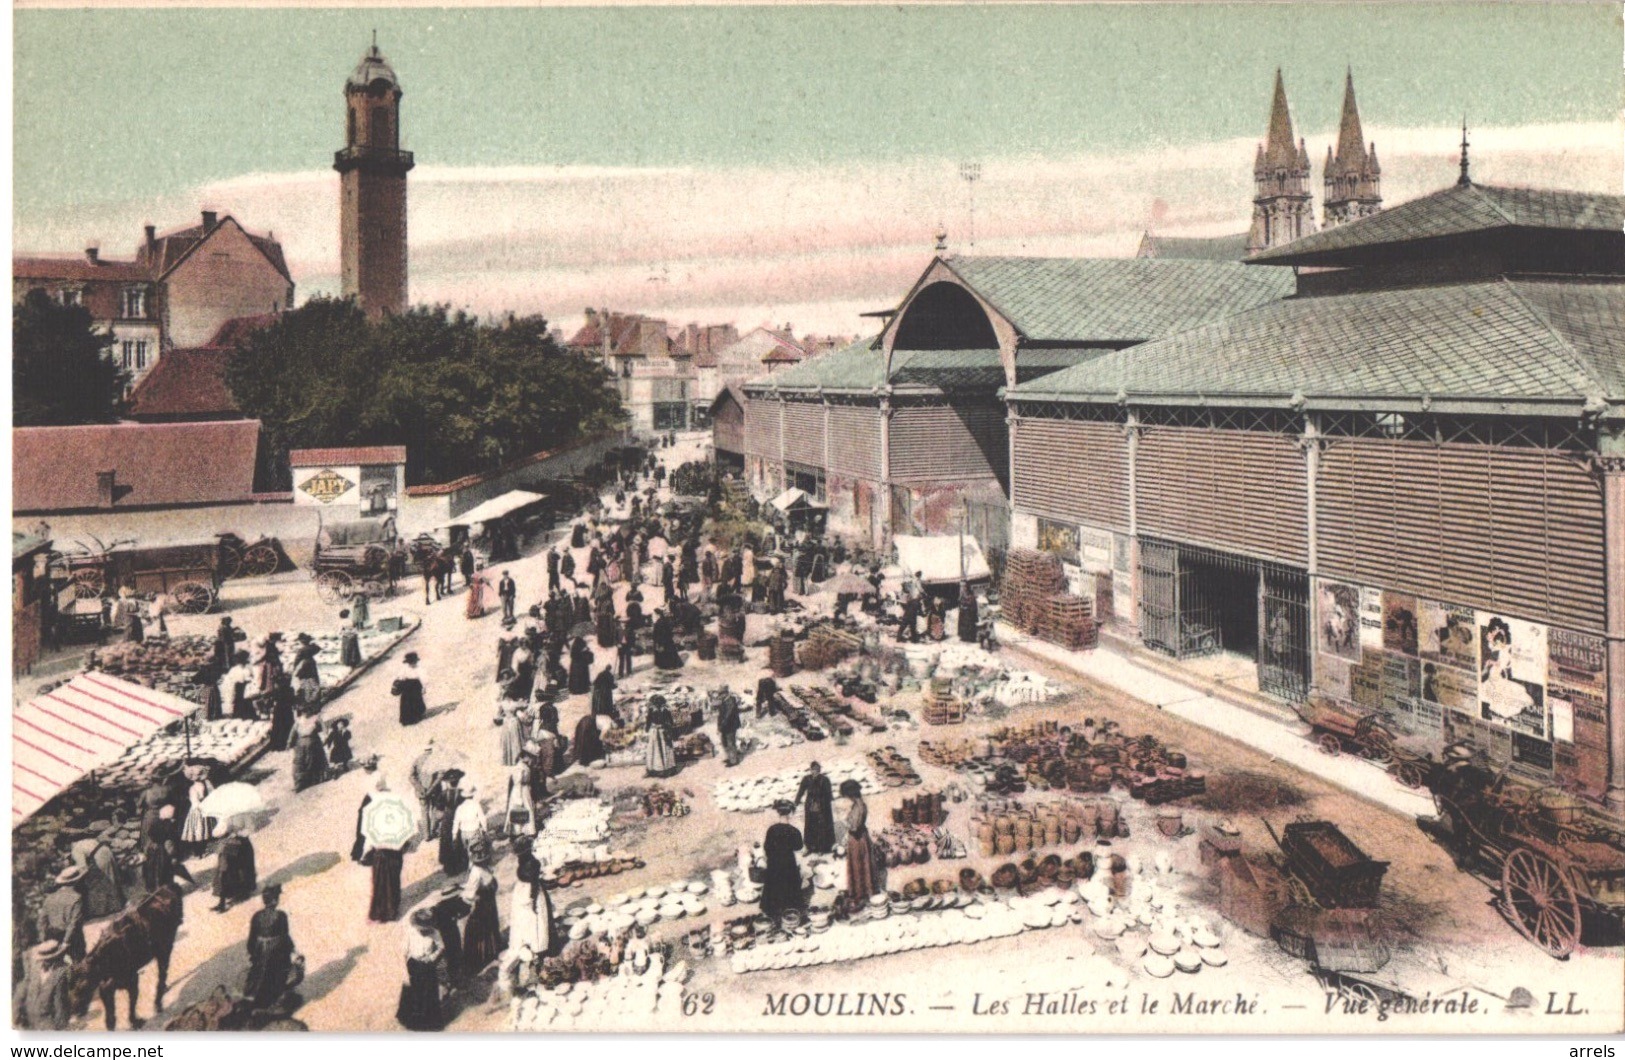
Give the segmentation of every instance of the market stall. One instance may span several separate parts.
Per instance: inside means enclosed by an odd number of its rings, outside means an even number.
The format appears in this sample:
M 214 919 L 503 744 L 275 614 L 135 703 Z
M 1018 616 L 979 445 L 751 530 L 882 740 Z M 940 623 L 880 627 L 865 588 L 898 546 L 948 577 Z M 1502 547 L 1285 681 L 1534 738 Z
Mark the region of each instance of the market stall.
M 442 524 L 438 529 L 451 531 L 454 539 L 462 532 L 470 537 L 481 536 L 487 564 L 516 558 L 528 517 L 537 514 L 548 498 L 544 494 L 523 490 L 512 490 L 484 502 Z
M 993 575 L 976 538 L 966 535 L 919 536 L 898 535 L 893 538 L 897 561 L 907 575 L 917 575 L 925 586 L 957 585 L 962 580 L 974 583 L 989 581 Z

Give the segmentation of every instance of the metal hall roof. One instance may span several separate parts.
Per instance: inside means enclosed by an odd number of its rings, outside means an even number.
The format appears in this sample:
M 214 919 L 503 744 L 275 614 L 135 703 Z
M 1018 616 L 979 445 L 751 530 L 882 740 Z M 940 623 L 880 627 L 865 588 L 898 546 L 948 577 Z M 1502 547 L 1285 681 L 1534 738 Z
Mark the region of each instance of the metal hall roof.
M 1027 341 L 1090 344 L 1134 343 L 1193 327 L 1290 295 L 1295 289 L 1291 270 L 1251 268 L 1235 262 L 1132 258 L 1096 259 L 1002 257 L 949 257 L 943 263 L 1010 322 Z
M 1574 411 L 1588 406 L 1594 414 L 1625 401 L 1625 282 L 1579 282 L 1572 280 L 1498 279 L 1452 285 L 1382 290 L 1284 300 L 1200 328 L 1101 357 L 1009 390 L 1012 400 L 1115 401 L 1284 405 L 1402 410 L 1418 404 L 1435 410 Z
M 1335 264 L 1359 249 L 1498 230 L 1519 228 L 1619 234 L 1625 226 L 1625 196 L 1584 193 L 1575 191 L 1459 184 L 1345 224 L 1255 254 L 1247 261 L 1264 264 Z

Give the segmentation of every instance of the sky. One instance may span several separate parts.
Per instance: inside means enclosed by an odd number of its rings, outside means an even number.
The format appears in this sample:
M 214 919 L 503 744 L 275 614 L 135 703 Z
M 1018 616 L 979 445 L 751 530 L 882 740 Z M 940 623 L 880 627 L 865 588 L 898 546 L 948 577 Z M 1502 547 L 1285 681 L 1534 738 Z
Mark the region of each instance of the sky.
M 330 164 L 344 132 L 343 82 L 376 32 L 403 85 L 402 136 L 418 163 L 409 180 L 411 298 L 489 313 L 540 312 L 571 331 L 587 305 L 640 311 L 681 323 L 793 324 L 799 332 L 856 334 L 860 312 L 894 306 L 930 260 L 939 226 L 954 253 L 1131 255 L 1142 231 L 1211 236 L 1245 230 L 1250 212 L 1252 157 L 1265 129 L 1275 68 L 1282 68 L 1297 133 L 1307 138 L 1316 189 L 1351 67 L 1367 138 L 1376 142 L 1389 204 L 1451 184 L 1465 115 L 1477 181 L 1619 192 L 1625 179 L 1617 4 L 1121 5 L 438 9 L 16 10 L 14 53 L 14 245 L 19 251 L 75 253 L 96 242 L 106 258 L 132 255 L 144 222 L 179 229 L 212 207 L 282 241 L 302 298 L 338 290 L 338 178 Z M 981 166 L 974 184 L 961 178 L 964 162 Z

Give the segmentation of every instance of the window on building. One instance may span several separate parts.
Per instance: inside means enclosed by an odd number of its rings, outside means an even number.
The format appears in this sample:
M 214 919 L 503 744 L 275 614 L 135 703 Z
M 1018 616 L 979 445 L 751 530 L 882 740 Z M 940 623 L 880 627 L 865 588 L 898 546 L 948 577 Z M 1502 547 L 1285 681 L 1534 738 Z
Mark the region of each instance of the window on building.
M 63 289 L 58 292 L 58 300 L 61 305 L 66 306 L 78 306 L 82 304 L 82 291 L 78 289 Z
M 146 290 L 139 288 L 129 288 L 124 291 L 123 300 L 123 317 L 128 318 L 144 318 L 146 314 Z
M 136 370 L 143 370 L 147 365 L 147 360 L 148 342 L 145 340 L 136 340 L 134 344 L 135 348 L 135 366 Z
M 825 472 L 821 469 L 803 465 L 788 465 L 787 470 L 788 485 L 801 490 L 819 504 L 827 503 L 827 486 Z

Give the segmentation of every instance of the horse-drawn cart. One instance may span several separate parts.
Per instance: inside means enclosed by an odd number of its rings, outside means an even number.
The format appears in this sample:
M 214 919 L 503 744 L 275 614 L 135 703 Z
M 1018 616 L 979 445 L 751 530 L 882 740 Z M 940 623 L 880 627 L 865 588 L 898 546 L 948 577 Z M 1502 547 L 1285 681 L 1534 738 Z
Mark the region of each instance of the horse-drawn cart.
M 404 565 L 404 556 L 393 516 L 379 520 L 365 519 L 325 524 L 318 532 L 312 568 L 318 594 L 325 604 L 338 604 L 348 600 L 358 592 L 381 597 L 388 594 L 392 571 L 398 571 Z
M 1393 761 L 1396 752 L 1394 735 L 1376 714 L 1355 715 L 1316 697 L 1312 697 L 1303 703 L 1294 705 L 1294 711 L 1312 730 L 1311 737 L 1325 754 L 1335 756 L 1346 751 L 1385 764 Z
M 1429 780 L 1439 826 L 1458 864 L 1465 869 L 1499 871 L 1501 911 L 1521 934 L 1555 958 L 1566 959 L 1580 943 L 1587 924 L 1601 918 L 1618 926 L 1625 917 L 1625 836 L 1616 825 L 1599 820 L 1577 797 L 1557 788 L 1539 787 L 1503 773 L 1492 773 L 1464 754 L 1454 754 Z
M 140 548 L 132 541 L 121 541 L 95 551 L 85 548 L 80 551 L 53 553 L 48 570 L 53 583 L 71 589 L 75 600 L 107 598 L 128 587 L 134 595 L 151 598 L 167 594 L 177 612 L 202 614 L 213 608 L 223 579 L 221 546 L 216 542 Z

